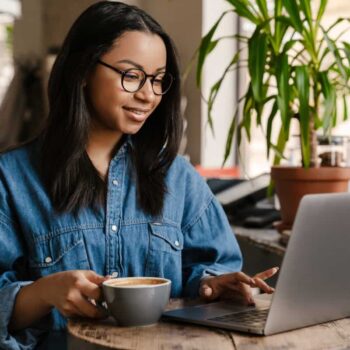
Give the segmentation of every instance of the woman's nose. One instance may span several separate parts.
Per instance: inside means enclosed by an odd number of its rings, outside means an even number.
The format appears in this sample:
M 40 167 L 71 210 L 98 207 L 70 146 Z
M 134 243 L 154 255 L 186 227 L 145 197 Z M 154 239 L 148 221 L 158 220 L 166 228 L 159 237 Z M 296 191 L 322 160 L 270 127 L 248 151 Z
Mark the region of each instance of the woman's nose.
M 143 100 L 152 101 L 156 98 L 156 95 L 154 93 L 151 80 L 148 77 L 145 82 L 141 89 L 139 90 L 135 93 L 135 97 L 136 97 Z

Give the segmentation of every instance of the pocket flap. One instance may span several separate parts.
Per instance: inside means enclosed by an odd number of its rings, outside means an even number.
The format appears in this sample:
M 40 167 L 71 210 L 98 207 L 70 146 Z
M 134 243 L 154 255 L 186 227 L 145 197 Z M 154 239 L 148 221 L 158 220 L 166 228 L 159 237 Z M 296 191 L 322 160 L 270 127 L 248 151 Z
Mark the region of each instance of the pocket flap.
M 181 231 L 178 227 L 172 226 L 167 225 L 159 223 L 152 223 L 150 224 L 151 228 L 151 233 L 155 236 L 161 239 L 173 248 L 173 249 L 178 250 L 182 250 L 183 248 L 183 236 Z
M 86 261 L 87 259 L 84 241 L 80 231 L 70 231 L 72 232 L 67 232 L 53 236 L 48 237 L 44 239 L 37 239 L 33 247 L 32 246 L 33 251 L 31 255 L 31 260 L 30 265 L 33 267 L 44 268 L 54 266 L 59 263 L 74 266 L 74 263 L 82 260 Z

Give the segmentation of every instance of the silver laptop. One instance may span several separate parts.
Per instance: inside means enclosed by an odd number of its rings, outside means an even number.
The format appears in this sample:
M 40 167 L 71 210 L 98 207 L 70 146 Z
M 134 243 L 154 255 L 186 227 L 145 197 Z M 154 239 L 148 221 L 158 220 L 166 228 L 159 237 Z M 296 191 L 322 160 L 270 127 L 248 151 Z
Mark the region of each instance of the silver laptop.
M 255 297 L 257 306 L 246 307 L 227 302 L 217 302 L 164 312 L 165 318 L 220 328 L 267 335 L 321 323 L 350 316 L 350 280 L 349 276 L 350 262 L 350 193 L 328 194 L 306 195 L 301 201 L 293 227 L 291 236 L 279 274 L 275 292 L 272 296 L 263 294 Z

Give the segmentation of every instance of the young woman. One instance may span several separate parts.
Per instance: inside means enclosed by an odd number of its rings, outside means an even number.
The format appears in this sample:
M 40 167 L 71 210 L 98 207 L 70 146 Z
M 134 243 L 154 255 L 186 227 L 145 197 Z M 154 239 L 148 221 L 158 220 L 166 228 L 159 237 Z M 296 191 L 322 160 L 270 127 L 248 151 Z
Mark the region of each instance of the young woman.
M 182 133 L 179 111 L 180 83 L 178 66 L 173 43 L 157 22 L 140 9 L 117 2 L 101 1 L 88 8 L 76 21 L 68 34 L 52 70 L 49 85 L 50 110 L 46 127 L 34 141 L 0 156 L 0 309 L 0 348 L 27 349 L 34 347 L 41 333 L 51 329 L 64 329 L 67 317 L 83 316 L 97 319 L 104 316 L 92 302 L 101 298 L 100 284 L 113 273 L 123 276 L 163 276 L 172 280 L 172 297 L 201 295 L 209 300 L 224 297 L 240 298 L 247 303 L 253 303 L 249 286 L 257 286 L 269 293 L 273 291 L 263 280 L 273 275 L 277 269 L 270 269 L 251 278 L 240 271 L 242 262 L 240 250 L 222 209 L 204 182 L 187 161 L 176 155 Z

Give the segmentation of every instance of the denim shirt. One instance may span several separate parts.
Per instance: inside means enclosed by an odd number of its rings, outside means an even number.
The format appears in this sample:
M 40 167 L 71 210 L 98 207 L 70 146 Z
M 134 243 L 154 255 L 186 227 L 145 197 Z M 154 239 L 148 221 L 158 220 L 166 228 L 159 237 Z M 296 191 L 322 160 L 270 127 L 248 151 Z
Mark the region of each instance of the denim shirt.
M 197 296 L 200 281 L 203 276 L 220 274 L 240 270 L 242 265 L 241 253 L 225 214 L 208 187 L 187 160 L 177 155 L 166 176 L 167 191 L 162 215 L 154 218 L 142 211 L 138 205 L 135 180 L 132 169 L 130 153 L 130 141 L 125 142 L 111 161 L 108 174 L 106 206 L 94 211 L 90 208 L 82 209 L 77 216 L 71 213 L 57 214 L 38 174 L 39 147 L 36 141 L 3 154 L 0 158 L 0 348 L 11 349 L 32 349 L 45 331 L 65 329 L 66 319 L 55 309 L 46 317 L 29 328 L 13 333 L 8 332 L 8 326 L 16 296 L 20 288 L 43 276 L 65 270 L 90 269 L 102 275 L 108 275 L 118 271 L 119 276 L 157 276 L 172 279 L 171 297 Z

